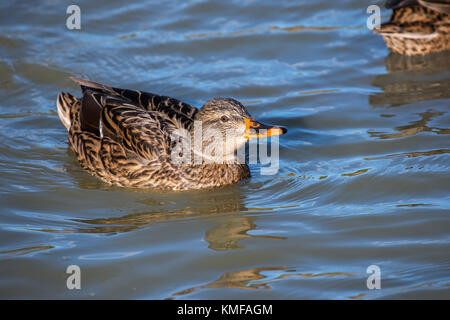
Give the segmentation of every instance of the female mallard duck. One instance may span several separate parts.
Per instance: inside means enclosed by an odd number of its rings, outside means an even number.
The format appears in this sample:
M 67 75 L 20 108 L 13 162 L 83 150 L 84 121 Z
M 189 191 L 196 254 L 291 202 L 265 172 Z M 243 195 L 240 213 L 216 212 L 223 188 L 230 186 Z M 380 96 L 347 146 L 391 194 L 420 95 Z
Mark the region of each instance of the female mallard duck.
M 377 33 L 382 35 L 387 45 L 391 51 L 407 55 L 415 55 L 450 50 L 450 0 L 388 0 L 386 3 L 386 8 L 394 10 L 389 22 L 381 24 L 380 28 L 373 30 Z
M 128 187 L 180 190 L 208 188 L 234 183 L 250 177 L 250 171 L 245 161 L 241 161 L 237 155 L 237 149 L 245 144 L 248 139 L 284 134 L 287 130 L 281 127 L 269 127 L 254 120 L 242 104 L 230 98 L 215 98 L 206 102 L 201 109 L 172 98 L 145 92 L 115 88 L 82 79 L 71 78 L 82 87 L 83 96 L 79 99 L 68 93 L 60 93 L 57 100 L 58 115 L 68 131 L 69 143 L 76 154 L 81 165 L 92 174 L 111 184 Z M 179 148 L 183 130 L 187 133 L 184 138 L 194 138 L 194 146 L 187 144 L 188 148 Z M 183 156 L 183 150 L 188 158 L 196 161 L 176 161 L 178 155 Z M 195 140 L 201 127 L 199 145 Z M 226 139 L 216 139 L 215 133 L 222 137 L 228 135 Z

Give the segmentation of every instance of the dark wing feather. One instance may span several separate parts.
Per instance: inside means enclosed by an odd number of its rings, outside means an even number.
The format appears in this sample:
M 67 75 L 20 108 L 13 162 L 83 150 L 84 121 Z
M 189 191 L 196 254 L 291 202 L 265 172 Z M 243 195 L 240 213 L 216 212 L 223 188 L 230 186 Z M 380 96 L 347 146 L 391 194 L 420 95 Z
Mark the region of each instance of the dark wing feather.
M 143 158 L 149 160 L 170 154 L 170 134 L 175 128 L 171 122 L 156 112 L 149 112 L 134 105 L 115 97 L 102 97 L 103 108 L 100 118 L 99 130 L 102 137 L 106 136 L 121 144 L 128 150 Z
M 99 122 L 101 113 L 103 108 L 102 101 L 102 94 L 91 90 L 85 90 L 83 96 L 81 100 L 80 113 L 80 126 L 82 131 L 87 131 L 95 134 L 98 136 L 100 135 L 99 128 Z
M 409 34 L 418 37 L 423 36 L 425 37 L 434 33 L 438 24 L 443 18 L 441 13 L 421 6 L 415 6 L 411 7 L 402 7 L 394 10 L 389 22 L 382 24 L 379 29 L 375 29 L 374 32 L 379 34 L 394 35 L 400 36 Z
M 125 89 L 116 88 L 83 79 L 71 78 L 81 86 L 83 93 L 80 109 L 79 119 L 81 131 L 92 133 L 99 137 L 107 137 L 120 144 L 127 150 L 144 159 L 150 160 L 164 155 L 168 156 L 172 147 L 171 136 L 173 131 L 180 128 L 187 129 L 192 125 L 194 117 L 198 110 L 193 106 L 172 98 L 151 93 Z
M 83 90 L 83 94 L 90 94 L 95 93 L 120 98 L 128 103 L 149 111 L 156 111 L 166 115 L 168 119 L 170 119 L 176 127 L 188 129 L 192 124 L 194 117 L 198 110 L 196 107 L 173 98 L 169 97 L 141 91 L 117 88 L 112 87 L 86 80 L 72 77 L 71 79 L 79 84 Z
M 417 4 L 417 0 L 387 0 L 385 4 L 385 7 L 388 9 L 397 9 L 402 7 L 415 5 Z
M 450 14 L 450 0 L 418 0 L 419 4 L 430 9 L 443 13 Z
M 450 14 L 450 0 L 387 0 L 385 6 L 388 9 L 397 9 L 410 6 L 422 6 L 438 12 L 443 13 Z
M 114 89 L 111 87 L 95 82 L 84 79 L 74 77 L 70 77 L 70 79 L 77 83 L 81 86 L 83 92 L 83 94 L 85 90 L 93 90 L 101 92 L 106 93 L 114 94 Z

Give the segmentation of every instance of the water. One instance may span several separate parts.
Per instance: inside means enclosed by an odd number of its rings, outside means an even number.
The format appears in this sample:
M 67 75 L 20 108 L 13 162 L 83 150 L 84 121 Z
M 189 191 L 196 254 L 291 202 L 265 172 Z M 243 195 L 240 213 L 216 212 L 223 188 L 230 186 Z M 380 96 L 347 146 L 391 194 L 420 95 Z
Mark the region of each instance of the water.
M 125 6 L 115 1 L 81 1 L 82 30 L 66 29 L 66 4 L 49 0 L 38 3 L 26 1 L 0 4 L 0 183 L 0 298 L 16 298 L 261 299 L 303 299 L 450 298 L 449 139 L 450 53 L 413 58 L 389 54 L 382 39 L 366 29 L 366 8 L 372 1 L 347 0 L 338 2 L 314 1 L 190 1 L 145 1 Z M 253 178 L 245 184 L 213 190 L 175 193 L 134 190 L 108 186 L 83 171 L 68 147 L 66 131 L 56 114 L 55 97 L 61 90 L 79 94 L 79 87 L 67 77 L 76 76 L 121 87 L 146 90 L 178 98 L 198 106 L 214 96 L 230 96 L 243 102 L 257 119 L 288 127 L 289 133 L 280 137 L 280 170 L 275 176 L 259 175 L 259 165 L 251 165 Z M 82 269 L 82 290 L 66 289 L 66 268 L 74 263 Z M 381 268 L 381 290 L 369 290 L 366 285 L 370 264 Z M 383 10 L 384 21 L 390 12 Z

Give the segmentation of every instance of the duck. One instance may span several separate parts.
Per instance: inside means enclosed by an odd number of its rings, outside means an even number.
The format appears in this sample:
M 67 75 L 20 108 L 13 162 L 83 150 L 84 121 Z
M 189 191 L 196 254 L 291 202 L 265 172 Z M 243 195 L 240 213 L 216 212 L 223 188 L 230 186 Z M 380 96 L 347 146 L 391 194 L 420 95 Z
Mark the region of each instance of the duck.
M 380 28 L 375 28 L 374 32 L 381 35 L 391 51 L 404 55 L 421 55 L 450 50 L 450 0 L 388 0 L 385 5 L 387 9 L 392 9 L 393 13 L 389 21 L 380 25 Z
M 256 121 L 239 101 L 231 98 L 214 98 L 208 101 L 200 108 L 171 97 L 135 90 L 117 88 L 84 79 L 71 77 L 81 87 L 82 95 L 79 99 L 70 93 L 62 92 L 57 96 L 57 109 L 60 120 L 67 130 L 69 145 L 74 152 L 80 164 L 85 170 L 108 184 L 121 187 L 154 189 L 178 191 L 210 188 L 239 183 L 250 178 L 251 174 L 244 157 L 240 157 L 238 151 L 251 139 L 282 135 L 288 131 L 285 127 L 269 125 Z

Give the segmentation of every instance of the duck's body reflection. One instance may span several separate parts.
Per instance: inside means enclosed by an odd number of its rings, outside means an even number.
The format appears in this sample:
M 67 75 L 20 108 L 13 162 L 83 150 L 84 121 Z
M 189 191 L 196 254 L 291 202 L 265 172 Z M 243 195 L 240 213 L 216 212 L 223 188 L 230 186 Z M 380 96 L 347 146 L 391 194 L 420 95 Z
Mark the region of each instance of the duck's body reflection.
M 442 126 L 442 120 L 438 120 L 441 124 L 435 126 L 430 123 L 446 115 L 448 111 L 448 101 L 442 100 L 450 98 L 450 52 L 442 52 L 424 56 L 407 56 L 391 53 L 385 58 L 385 65 L 388 72 L 376 76 L 372 84 L 383 91 L 369 95 L 369 103 L 374 108 L 390 108 L 390 114 L 380 114 L 381 117 L 389 118 L 396 117 L 398 113 L 403 113 L 406 109 L 397 107 L 415 104 L 411 108 L 414 118 L 418 117 L 419 119 L 393 127 L 393 131 L 368 130 L 368 135 L 373 138 L 382 139 L 398 139 L 412 136 L 426 132 L 441 135 L 450 134 L 450 129 Z M 431 150 L 424 150 L 422 146 L 420 150 L 388 156 L 408 156 L 431 155 L 447 153 L 450 150 L 440 148 Z M 437 100 L 430 108 L 429 102 L 425 108 L 416 103 L 428 100 Z M 400 117 L 394 119 L 404 121 Z
M 450 52 L 444 52 L 425 56 L 402 56 L 391 52 L 385 59 L 385 65 L 388 73 L 377 75 L 371 85 L 379 88 L 383 91 L 369 95 L 369 103 L 374 107 L 383 107 L 398 106 L 418 101 L 450 98 L 450 80 L 448 76 L 450 72 Z
M 203 220 L 210 217 L 217 216 L 218 218 L 213 220 L 215 225 L 206 231 L 204 240 L 209 243 L 209 248 L 215 250 L 229 250 L 246 248 L 238 241 L 249 238 L 263 238 L 283 241 L 284 237 L 248 234 L 248 232 L 257 228 L 255 221 L 259 218 L 255 215 L 245 214 L 249 210 L 243 203 L 244 197 L 239 185 L 233 185 L 206 192 L 202 191 L 195 191 L 184 193 L 144 192 L 138 189 L 130 189 L 125 192 L 136 192 L 147 195 L 140 202 L 153 209 L 146 212 L 134 213 L 106 218 L 78 219 L 73 219 L 73 221 L 86 224 L 86 227 L 78 228 L 72 232 L 85 233 L 107 233 L 111 234 L 128 232 L 146 227 L 151 224 L 176 220 L 189 219 L 193 218 Z M 81 188 L 123 190 L 122 188 L 107 186 L 80 170 L 71 168 L 67 170 L 78 183 Z M 73 163 L 75 168 L 77 164 Z
M 316 273 L 300 272 L 293 268 L 289 268 L 285 266 L 276 266 L 274 267 L 260 267 L 234 271 L 222 274 L 219 279 L 206 284 L 193 287 L 174 293 L 170 299 L 180 296 L 188 295 L 198 290 L 216 288 L 222 288 L 247 290 L 262 289 L 272 289 L 271 283 L 287 279 L 312 279 L 316 278 L 320 279 L 341 278 L 350 278 L 355 277 L 358 275 L 348 272 L 322 272 Z
M 419 114 L 422 119 L 415 121 L 408 125 L 400 126 L 393 128 L 399 132 L 391 133 L 380 132 L 370 131 L 368 132 L 371 137 L 383 139 L 389 139 L 400 138 L 409 136 L 414 135 L 421 132 L 433 132 L 439 134 L 450 134 L 450 129 L 446 128 L 431 127 L 426 124 L 435 117 L 443 115 L 445 113 L 441 112 L 427 111 Z

